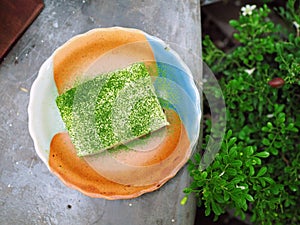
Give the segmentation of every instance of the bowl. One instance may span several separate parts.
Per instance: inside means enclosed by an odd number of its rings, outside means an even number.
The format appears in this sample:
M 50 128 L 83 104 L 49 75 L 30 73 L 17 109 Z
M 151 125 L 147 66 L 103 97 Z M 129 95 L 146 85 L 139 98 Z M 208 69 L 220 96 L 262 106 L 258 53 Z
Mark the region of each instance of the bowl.
M 66 185 L 79 191 L 90 197 L 110 199 L 127 199 L 137 197 L 145 193 L 153 191 L 159 188 L 174 176 L 187 162 L 196 146 L 199 135 L 201 114 L 200 105 L 200 96 L 190 70 L 176 52 L 169 48 L 165 42 L 140 30 L 130 28 L 113 27 L 109 28 L 98 28 L 72 38 L 56 50 L 42 65 L 30 91 L 30 99 L 28 108 L 29 122 L 29 131 L 34 143 L 37 154 L 49 169 L 53 173 Z M 149 70 L 156 94 L 165 112 L 169 125 L 144 137 L 98 154 L 90 156 L 78 157 L 74 146 L 62 120 L 55 101 L 58 96 L 76 85 L 80 80 L 91 79 L 104 73 L 120 69 L 137 62 L 143 62 Z

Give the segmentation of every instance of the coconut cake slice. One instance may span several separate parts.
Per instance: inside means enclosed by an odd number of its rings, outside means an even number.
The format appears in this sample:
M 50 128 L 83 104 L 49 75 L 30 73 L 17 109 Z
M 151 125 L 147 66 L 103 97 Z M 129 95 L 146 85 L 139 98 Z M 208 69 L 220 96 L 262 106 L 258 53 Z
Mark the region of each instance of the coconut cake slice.
M 62 118 L 69 133 L 71 139 L 76 149 L 78 156 L 83 156 L 95 154 L 119 145 L 124 144 L 144 135 L 149 134 L 169 124 L 157 97 L 152 83 L 150 74 L 147 69 L 144 63 L 135 63 L 125 68 L 104 74 L 98 76 L 75 86 L 57 97 L 56 102 Z

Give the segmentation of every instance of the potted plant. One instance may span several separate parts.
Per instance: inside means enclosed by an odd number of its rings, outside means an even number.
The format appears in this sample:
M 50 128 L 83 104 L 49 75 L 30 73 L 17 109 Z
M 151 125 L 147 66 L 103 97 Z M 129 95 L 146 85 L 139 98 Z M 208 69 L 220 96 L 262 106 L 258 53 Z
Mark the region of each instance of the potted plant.
M 259 6 L 243 6 L 239 19 L 230 21 L 230 25 L 236 29 L 234 37 L 238 43 L 237 47 L 227 54 L 219 50 L 207 36 L 203 41 L 203 60 L 207 63 L 218 78 L 225 99 L 227 120 L 226 131 L 220 150 L 211 164 L 204 170 L 199 170 L 199 165 L 203 152 L 197 153 L 189 163 L 188 169 L 193 180 L 190 186 L 184 190 L 187 196 L 193 192 L 196 196 L 200 206 L 204 206 L 206 215 L 214 214 L 216 219 L 226 211 L 233 210 L 236 216 L 244 219 L 246 214 L 250 215 L 252 224 L 300 224 L 300 141 L 299 137 L 300 123 L 300 10 L 296 0 L 288 0 L 285 8 L 279 8 L 273 11 L 282 17 L 284 24 L 276 24 L 270 18 L 271 9 L 267 5 Z M 203 151 L 205 150 L 210 133 L 211 120 L 208 112 L 204 119 L 204 130 Z M 183 205 L 187 197 L 182 200 Z

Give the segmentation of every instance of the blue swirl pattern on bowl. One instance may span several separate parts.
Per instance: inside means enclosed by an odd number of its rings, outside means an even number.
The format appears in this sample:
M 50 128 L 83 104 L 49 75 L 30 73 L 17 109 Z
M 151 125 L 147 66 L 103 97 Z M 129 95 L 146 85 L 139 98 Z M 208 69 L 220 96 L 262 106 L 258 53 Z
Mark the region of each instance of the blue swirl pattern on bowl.
M 158 69 L 158 79 L 155 80 L 154 85 L 158 96 L 172 104 L 173 107 L 183 122 L 188 134 L 189 139 L 193 148 L 199 136 L 201 114 L 200 101 L 200 97 L 199 92 L 194 82 L 193 77 L 189 69 L 176 52 L 171 49 L 161 40 L 155 37 L 145 34 L 150 45 L 151 45 L 155 58 Z

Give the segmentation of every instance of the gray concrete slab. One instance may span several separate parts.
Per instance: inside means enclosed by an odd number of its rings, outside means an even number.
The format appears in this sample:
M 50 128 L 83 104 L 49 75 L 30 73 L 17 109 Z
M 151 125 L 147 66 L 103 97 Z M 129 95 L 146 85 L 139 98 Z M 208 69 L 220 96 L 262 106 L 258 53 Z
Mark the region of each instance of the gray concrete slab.
M 0 209 L 0 224 L 28 225 L 37 224 L 88 224 L 111 225 L 190 225 L 194 224 L 195 208 L 195 199 L 190 198 L 185 206 L 180 206 L 180 201 L 183 196 L 182 189 L 188 185 L 190 179 L 184 167 L 175 177 L 157 191 L 146 194 L 136 199 L 111 201 L 90 198 L 63 185 L 57 177 L 51 174 L 36 154 L 28 130 L 28 120 L 27 109 L 29 98 L 29 91 L 41 65 L 52 53 L 56 48 L 75 35 L 97 27 L 122 26 L 141 29 L 170 43 L 174 43 L 187 50 L 181 55 L 193 72 L 199 71 L 198 63 L 193 60 L 188 52 L 201 53 L 200 1 L 192 0 L 156 1 L 113 0 L 109 1 L 99 0 L 68 1 L 62 0 L 57 1 L 45 0 L 45 8 L 39 16 L 21 38 L 0 65 Z

